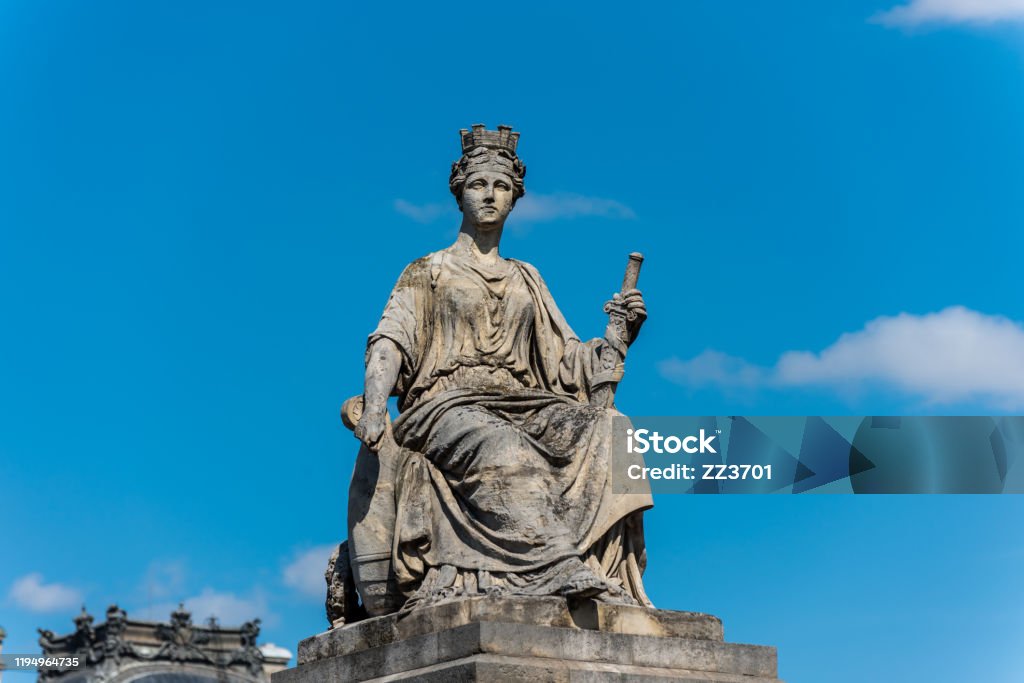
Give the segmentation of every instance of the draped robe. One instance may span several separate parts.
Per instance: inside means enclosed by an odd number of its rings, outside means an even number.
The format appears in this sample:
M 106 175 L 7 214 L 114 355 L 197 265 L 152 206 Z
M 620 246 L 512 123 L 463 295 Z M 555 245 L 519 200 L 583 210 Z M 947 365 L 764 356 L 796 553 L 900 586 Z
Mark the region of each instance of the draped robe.
M 612 418 L 618 412 L 589 405 L 587 398 L 602 339 L 582 343 L 566 323 L 537 270 L 524 262 L 502 259 L 489 267 L 451 248 L 412 262 L 401 275 L 367 347 L 386 337 L 397 346 L 403 356 L 396 388 L 401 415 L 393 422 L 393 437 L 406 454 L 396 477 L 397 506 L 392 565 L 409 606 L 453 596 L 486 593 L 589 595 L 649 605 L 640 579 L 645 561 L 641 511 L 652 506 L 649 490 L 643 487 L 628 495 L 611 493 Z

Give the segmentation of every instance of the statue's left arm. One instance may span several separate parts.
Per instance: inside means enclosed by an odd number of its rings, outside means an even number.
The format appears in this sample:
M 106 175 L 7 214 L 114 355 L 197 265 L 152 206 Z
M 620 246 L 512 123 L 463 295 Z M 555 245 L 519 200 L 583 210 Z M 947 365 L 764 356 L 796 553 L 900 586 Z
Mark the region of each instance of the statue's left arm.
M 588 387 L 588 401 L 594 406 L 613 407 L 615 389 L 624 376 L 624 363 L 629 347 L 635 340 L 647 316 L 646 308 L 641 292 L 634 287 L 613 294 L 613 299 L 605 303 L 604 310 L 610 316 L 603 337 L 593 340 L 593 370 L 589 376 Z
M 647 314 L 642 295 L 636 288 L 643 259 L 643 254 L 634 251 L 629 256 L 620 291 L 613 295 L 613 299 L 605 304 L 604 309 L 609 316 L 603 344 L 599 352 L 599 371 L 592 379 L 589 399 L 590 405 L 613 408 L 615 391 L 624 374 L 624 361 L 629 347 L 637 336 Z

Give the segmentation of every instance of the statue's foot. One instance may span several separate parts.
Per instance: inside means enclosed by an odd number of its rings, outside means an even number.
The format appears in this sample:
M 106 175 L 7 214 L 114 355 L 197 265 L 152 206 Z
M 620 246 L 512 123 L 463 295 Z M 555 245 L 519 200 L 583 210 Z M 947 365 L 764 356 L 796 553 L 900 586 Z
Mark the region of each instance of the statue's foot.
M 556 594 L 566 598 L 579 599 L 593 599 L 604 603 L 634 605 L 638 603 L 614 580 L 609 580 L 599 575 L 590 567 L 576 558 L 567 561 L 571 569 L 571 573 Z
M 618 605 L 639 606 L 638 601 L 617 585 L 609 584 L 606 590 L 593 598 L 598 601 L 609 604 Z
M 557 591 L 557 594 L 563 597 L 580 599 L 597 597 L 606 591 L 609 587 L 607 583 L 599 577 L 581 561 L 578 566 Z

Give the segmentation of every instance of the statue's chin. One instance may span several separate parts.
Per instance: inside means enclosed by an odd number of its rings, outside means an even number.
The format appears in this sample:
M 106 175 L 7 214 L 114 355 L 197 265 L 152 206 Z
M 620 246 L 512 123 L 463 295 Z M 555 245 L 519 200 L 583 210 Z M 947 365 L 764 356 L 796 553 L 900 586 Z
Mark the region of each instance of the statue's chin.
M 486 231 L 499 230 L 502 226 L 504 221 L 499 221 L 492 218 L 485 218 L 477 221 L 477 226 L 479 230 Z

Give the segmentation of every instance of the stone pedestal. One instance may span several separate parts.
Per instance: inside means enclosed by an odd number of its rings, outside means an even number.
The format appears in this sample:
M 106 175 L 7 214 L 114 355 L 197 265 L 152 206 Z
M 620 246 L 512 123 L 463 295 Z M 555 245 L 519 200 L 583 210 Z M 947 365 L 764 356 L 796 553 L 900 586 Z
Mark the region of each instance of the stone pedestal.
M 560 598 L 516 598 L 478 597 L 416 610 L 404 616 L 392 615 L 370 619 L 310 637 L 299 644 L 297 667 L 273 674 L 272 683 L 316 683 L 417 681 L 447 683 L 478 681 L 497 683 L 517 681 L 583 682 L 625 681 L 711 683 L 778 683 L 776 648 L 724 642 L 721 620 L 710 615 L 609 605 L 588 601 L 571 604 Z

